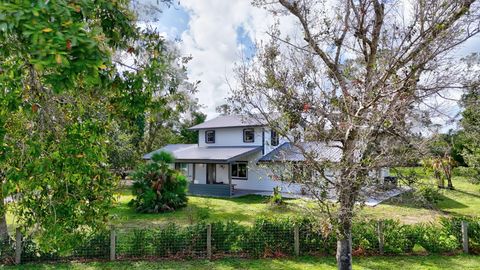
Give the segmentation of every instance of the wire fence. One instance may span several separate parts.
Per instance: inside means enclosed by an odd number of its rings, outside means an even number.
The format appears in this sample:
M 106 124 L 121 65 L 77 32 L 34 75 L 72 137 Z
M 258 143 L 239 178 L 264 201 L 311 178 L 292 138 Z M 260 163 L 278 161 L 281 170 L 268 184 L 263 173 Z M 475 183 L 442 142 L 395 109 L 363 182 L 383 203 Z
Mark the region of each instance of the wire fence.
M 35 262 L 123 260 L 190 259 L 213 259 L 225 257 L 246 257 L 250 258 L 267 257 L 279 257 L 305 255 L 330 255 L 336 252 L 336 235 L 328 224 L 320 224 L 306 220 L 291 220 L 259 219 L 251 226 L 247 226 L 231 221 L 227 222 L 201 223 L 188 226 L 182 226 L 175 224 L 152 228 L 142 228 L 127 226 L 118 227 L 103 231 L 84 235 L 65 252 L 61 253 L 51 252 L 42 252 L 36 243 L 29 237 L 22 238 L 19 229 L 15 241 L 11 239 L 1 245 L 0 258 L 6 264 Z M 414 244 L 419 244 L 429 252 L 438 253 L 462 250 L 469 253 L 469 247 L 480 248 L 480 220 L 470 220 L 469 223 L 459 219 L 447 219 L 440 225 L 431 224 L 405 225 L 392 221 L 368 221 L 355 223 L 352 229 L 353 254 L 411 254 Z M 17 248 L 18 242 L 22 248 Z

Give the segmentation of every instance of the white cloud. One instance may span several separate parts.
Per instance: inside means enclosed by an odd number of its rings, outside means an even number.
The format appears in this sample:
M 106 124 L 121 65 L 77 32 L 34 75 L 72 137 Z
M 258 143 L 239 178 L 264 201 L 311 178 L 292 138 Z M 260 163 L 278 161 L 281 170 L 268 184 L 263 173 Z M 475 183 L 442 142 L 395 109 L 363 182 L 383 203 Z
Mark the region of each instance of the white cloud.
M 242 60 L 242 50 L 247 49 L 244 44 L 238 44 L 237 30 L 242 27 L 252 41 L 259 41 L 267 37 L 265 33 L 268 28 L 273 22 L 273 18 L 265 10 L 251 6 L 250 1 L 240 0 L 207 0 L 203 1 L 189 0 L 182 0 L 181 6 L 186 9 L 190 16 L 189 28 L 181 35 L 183 52 L 192 55 L 193 59 L 188 65 L 189 77 L 193 80 L 200 80 L 198 97 L 200 103 L 206 106 L 206 113 L 211 117 L 215 115 L 215 107 L 224 103 L 229 91 L 229 81 L 234 86 L 234 64 Z M 288 33 L 293 29 L 292 24 L 283 23 L 284 31 Z M 284 21 L 289 19 L 284 17 Z

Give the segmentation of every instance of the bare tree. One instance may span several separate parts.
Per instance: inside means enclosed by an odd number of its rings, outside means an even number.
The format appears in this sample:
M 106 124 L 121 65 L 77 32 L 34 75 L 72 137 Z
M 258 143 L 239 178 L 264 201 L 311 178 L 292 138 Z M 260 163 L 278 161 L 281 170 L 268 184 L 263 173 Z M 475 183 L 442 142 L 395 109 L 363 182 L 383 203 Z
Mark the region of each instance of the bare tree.
M 409 1 L 349 0 L 341 1 L 283 0 L 273 1 L 259 0 L 254 3 L 271 11 L 274 16 L 294 16 L 303 39 L 292 36 L 283 37 L 278 23 L 272 26 L 269 32 L 270 38 L 268 42 L 258 45 L 256 57 L 238 66 L 237 73 L 240 85 L 232 90 L 231 104 L 254 117 L 259 115 L 279 134 L 285 137 L 302 151 L 305 166 L 318 176 L 313 180 L 307 176 L 300 180 L 310 191 L 329 214 L 337 233 L 337 260 L 339 269 L 351 269 L 352 261 L 351 227 L 356 203 L 362 200 L 362 189 L 373 181 L 370 172 L 388 164 L 416 150 L 413 132 L 417 132 L 422 125 L 430 120 L 428 112 L 434 110 L 428 99 L 453 86 L 461 73 L 453 72 L 455 68 L 448 56 L 454 48 L 479 32 L 479 5 L 473 0 L 431 0 Z M 297 142 L 300 134 L 304 141 L 323 142 L 341 150 L 341 159 L 335 162 L 319 158 L 318 152 Z M 328 188 L 334 191 L 338 206 L 332 210 L 325 201 Z M 325 174 L 328 169 L 336 172 L 334 179 Z

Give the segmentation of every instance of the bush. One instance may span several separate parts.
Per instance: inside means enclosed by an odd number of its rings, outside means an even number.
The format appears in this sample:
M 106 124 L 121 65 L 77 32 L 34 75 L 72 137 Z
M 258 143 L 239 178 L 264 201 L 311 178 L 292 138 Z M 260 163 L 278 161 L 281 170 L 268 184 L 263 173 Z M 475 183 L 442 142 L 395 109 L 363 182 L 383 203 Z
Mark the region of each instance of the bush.
M 10 264 L 14 262 L 14 252 L 15 254 L 14 247 L 14 242 L 12 239 L 8 238 L 1 242 L 0 240 L 0 264 L 4 265 L 6 264 Z
M 463 244 L 462 243 L 461 222 L 465 220 L 468 224 L 468 230 L 469 242 L 470 246 L 474 249 L 480 249 L 480 218 L 476 217 L 454 217 L 450 218 L 441 218 L 440 222 L 445 232 L 451 235 L 454 235 L 458 240 L 459 245 Z
M 108 258 L 110 251 L 110 235 L 108 231 L 101 231 L 103 232 L 94 233 L 90 235 L 85 236 L 75 248 L 72 255 L 77 258 Z
M 232 221 L 226 222 L 218 222 L 212 223 L 212 251 L 220 253 L 236 253 L 242 251 L 241 243 L 242 239 L 242 236 L 246 234 L 247 228 L 237 223 Z
M 281 187 L 277 186 L 273 188 L 273 192 L 271 197 L 270 199 L 270 203 L 274 205 L 279 205 L 284 203 L 281 192 Z
M 241 244 L 242 250 L 256 257 L 275 257 L 293 254 L 293 249 L 294 243 L 293 239 L 294 223 L 292 219 L 282 219 L 260 218 L 255 221 L 253 226 L 244 234 Z
M 441 193 L 437 190 L 439 189 L 431 185 L 419 185 L 416 189 L 414 193 L 414 195 L 418 202 L 423 206 L 427 206 L 431 207 L 438 203 L 438 202 L 443 199 Z
M 364 254 L 370 254 L 378 252 L 378 240 L 377 227 L 377 222 L 372 220 L 373 221 L 363 221 L 355 222 L 352 226 L 352 248 L 356 255 Z
M 434 253 L 442 253 L 451 252 L 459 248 L 459 240 L 453 235 L 448 233 L 443 227 L 429 224 L 420 224 L 415 226 L 417 231 L 416 233 L 417 237 L 416 242 L 429 252 Z
M 187 200 L 186 191 L 187 193 L 187 180 L 185 176 L 169 167 L 173 160 L 173 156 L 165 152 L 156 153 L 152 158 L 152 162 L 142 165 L 133 173 L 132 178 L 135 180 L 133 186 L 133 194 L 137 197 L 131 201 L 130 205 L 135 207 L 135 211 L 142 213 L 155 213 L 175 210 L 182 207 L 186 206 Z
M 320 223 L 308 218 L 304 218 L 295 222 L 299 225 L 300 248 L 301 254 L 308 253 L 320 253 L 324 254 L 331 255 L 335 254 L 336 246 L 336 237 L 331 224 L 327 222 Z
M 410 253 L 412 252 L 418 236 L 417 230 L 415 228 L 416 225 L 404 225 L 399 222 L 400 221 L 388 220 L 383 221 L 384 227 L 383 232 L 385 241 L 384 245 L 384 249 L 385 253 L 390 254 L 395 254 Z
M 480 176 L 479 171 L 474 168 L 470 167 L 456 167 L 455 169 L 454 167 L 453 173 L 454 175 L 467 178 L 467 180 L 471 183 L 476 184 L 480 184 Z

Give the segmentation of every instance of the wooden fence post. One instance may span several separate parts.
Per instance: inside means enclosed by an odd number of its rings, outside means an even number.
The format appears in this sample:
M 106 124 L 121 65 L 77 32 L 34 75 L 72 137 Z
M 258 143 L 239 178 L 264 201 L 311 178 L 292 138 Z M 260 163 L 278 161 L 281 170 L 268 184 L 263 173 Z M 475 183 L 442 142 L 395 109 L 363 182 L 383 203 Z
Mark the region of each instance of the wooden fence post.
M 16 228 L 16 233 L 15 250 L 15 264 L 17 264 L 17 265 L 21 263 L 22 245 L 22 234 L 20 230 L 20 228 Z
M 299 231 L 299 227 L 300 226 L 296 225 L 294 227 L 294 250 L 295 256 L 299 256 L 300 252 L 300 246 Z
M 469 246 L 468 229 L 468 224 L 466 221 L 462 221 L 461 224 L 462 239 L 463 247 L 463 252 L 468 254 L 469 252 Z
M 207 227 L 207 258 L 210 260 L 212 258 L 212 254 L 211 237 L 211 231 L 212 229 L 211 224 L 208 224 Z
M 116 259 L 116 232 L 114 227 L 112 225 L 110 232 L 110 260 L 113 261 Z
M 384 253 L 384 240 L 383 227 L 383 223 L 382 221 L 378 221 L 377 226 L 378 239 L 379 247 L 379 252 L 382 256 Z

